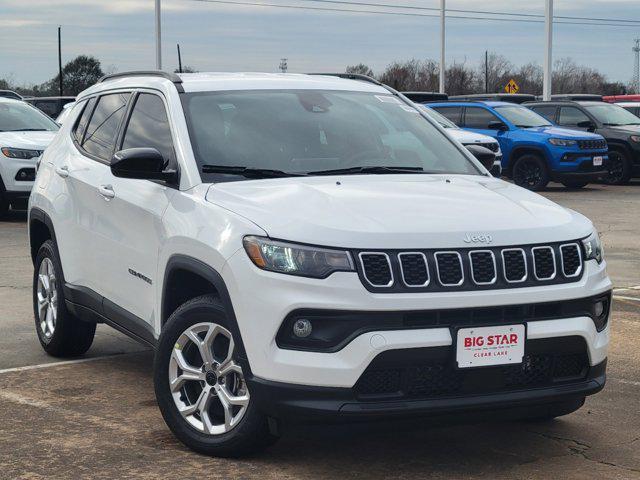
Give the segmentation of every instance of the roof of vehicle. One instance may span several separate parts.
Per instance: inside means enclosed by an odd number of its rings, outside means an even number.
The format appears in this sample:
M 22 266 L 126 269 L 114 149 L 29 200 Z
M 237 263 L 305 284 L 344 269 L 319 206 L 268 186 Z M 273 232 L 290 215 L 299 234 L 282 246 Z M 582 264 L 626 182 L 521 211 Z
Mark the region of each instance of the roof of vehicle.
M 640 106 L 640 101 L 626 101 L 622 102 L 616 102 L 615 105 L 618 105 L 622 107 L 628 106 L 629 107 L 636 107 Z
M 124 72 L 115 75 L 104 77 L 100 82 L 81 93 L 78 97 L 108 89 L 119 88 L 137 88 L 147 86 L 165 85 L 172 83 L 180 90 L 187 92 L 249 90 L 319 89 L 370 92 L 375 93 L 390 93 L 385 87 L 365 79 L 342 78 L 332 75 L 314 75 L 288 73 L 214 72 L 171 74 L 164 72 Z
M 461 101 L 435 102 L 431 103 L 427 106 L 435 106 L 433 107 L 442 106 L 467 106 L 471 105 L 480 106 L 494 107 L 507 106 L 517 106 L 521 105 L 510 102 L 489 100 L 465 101 L 459 100 Z
M 0 97 L 7 98 L 22 99 L 23 97 L 15 91 L 7 89 L 0 89 Z
M 545 101 L 527 102 L 523 105 L 528 106 L 532 106 L 549 105 L 553 106 L 564 105 L 574 105 L 589 106 L 600 105 L 604 104 L 608 105 L 611 103 L 600 101 L 584 101 L 562 100 L 553 100 L 549 101 Z
M 50 100 L 59 100 L 57 99 L 66 100 L 75 100 L 76 96 L 44 96 L 42 97 L 28 97 L 24 98 L 24 100 L 29 101 Z

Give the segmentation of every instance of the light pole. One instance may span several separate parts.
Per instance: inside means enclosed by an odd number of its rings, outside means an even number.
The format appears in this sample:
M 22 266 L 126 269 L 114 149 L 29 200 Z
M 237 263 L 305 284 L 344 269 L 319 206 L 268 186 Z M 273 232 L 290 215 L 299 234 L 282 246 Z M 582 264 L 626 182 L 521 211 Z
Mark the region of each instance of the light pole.
M 552 83 L 552 51 L 553 29 L 553 0 L 546 0 L 545 11 L 545 49 L 544 62 L 543 85 L 543 100 L 548 101 L 551 99 Z
M 155 42 L 156 70 L 162 70 L 161 45 L 161 0 L 155 0 Z
M 440 14 L 441 40 L 440 64 L 439 87 L 439 93 L 445 93 L 445 0 L 440 0 L 441 11 Z

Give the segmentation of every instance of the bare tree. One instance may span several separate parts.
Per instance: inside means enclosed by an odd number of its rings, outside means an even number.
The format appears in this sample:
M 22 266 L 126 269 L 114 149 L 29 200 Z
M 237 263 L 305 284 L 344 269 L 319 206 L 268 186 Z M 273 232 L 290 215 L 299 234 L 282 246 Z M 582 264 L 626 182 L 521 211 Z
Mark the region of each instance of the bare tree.
M 366 75 L 372 77 L 374 76 L 374 72 L 370 67 L 363 63 L 358 63 L 360 64 L 347 66 L 345 70 L 346 73 L 355 74 L 359 74 Z
M 420 61 L 415 59 L 403 62 L 395 62 L 388 66 L 379 78 L 380 81 L 400 91 L 436 91 L 438 88 L 438 75 L 439 69 L 437 63 L 431 60 Z
M 487 60 L 483 59 L 478 70 L 478 79 L 484 88 L 485 78 L 486 75 L 487 91 L 491 93 L 500 92 L 509 81 L 515 69 L 513 64 L 502 55 L 492 52 L 487 55 Z
M 470 94 L 481 91 L 481 83 L 475 70 L 467 67 L 464 62 L 462 63 L 454 63 L 446 70 L 445 77 L 445 84 L 447 92 L 450 95 Z

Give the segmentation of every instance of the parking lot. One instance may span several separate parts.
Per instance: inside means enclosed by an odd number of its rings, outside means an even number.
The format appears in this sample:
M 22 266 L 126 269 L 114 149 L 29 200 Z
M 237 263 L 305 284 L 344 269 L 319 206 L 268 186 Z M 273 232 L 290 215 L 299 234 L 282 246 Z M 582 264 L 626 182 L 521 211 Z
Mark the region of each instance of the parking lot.
M 579 191 L 568 191 L 554 183 L 544 195 L 591 218 L 602 234 L 609 271 L 616 287 L 607 386 L 578 412 L 558 420 L 542 423 L 493 423 L 445 425 L 413 421 L 400 424 L 328 426 L 298 426 L 285 429 L 283 439 L 264 454 L 244 460 L 216 459 L 197 455 L 178 443 L 165 425 L 156 406 L 152 383 L 152 352 L 104 325 L 99 326 L 93 347 L 83 359 L 64 363 L 44 355 L 34 330 L 31 297 L 32 266 L 28 251 L 25 213 L 15 212 L 0 224 L 0 478 L 152 478 L 180 476 L 184 478 L 449 478 L 640 478 L 640 348 L 640 181 L 624 187 L 591 186 Z

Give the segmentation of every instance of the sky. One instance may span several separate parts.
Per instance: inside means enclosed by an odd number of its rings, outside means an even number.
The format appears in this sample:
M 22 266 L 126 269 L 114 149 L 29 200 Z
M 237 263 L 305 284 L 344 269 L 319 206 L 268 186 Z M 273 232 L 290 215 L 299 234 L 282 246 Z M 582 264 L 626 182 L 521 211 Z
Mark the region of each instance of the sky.
M 437 17 L 318 11 L 209 3 L 201 0 L 162 0 L 162 49 L 164 70 L 177 68 L 176 42 L 181 44 L 183 63 L 201 71 L 277 71 L 282 56 L 288 58 L 289 72 L 343 71 L 347 65 L 365 63 L 378 73 L 395 60 L 439 58 L 440 31 Z M 155 66 L 154 37 L 154 0 L 0 0 L 0 78 L 9 78 L 17 84 L 42 83 L 57 74 L 57 26 L 62 26 L 63 64 L 81 54 L 93 55 L 101 61 L 104 69 L 112 71 L 151 69 Z M 516 65 L 532 62 L 542 64 L 544 47 L 544 24 L 448 18 L 446 33 L 447 63 L 464 62 L 475 67 L 481 62 L 486 50 L 504 55 Z M 629 82 L 633 75 L 633 39 L 640 36 L 640 22 L 638 27 L 567 25 L 554 25 L 554 58 L 571 57 L 578 63 L 601 70 L 612 81 Z M 554 0 L 556 15 L 640 20 L 640 0 Z M 544 14 L 544 0 L 447 0 L 447 8 L 537 14 Z M 353 7 L 310 0 L 238 0 L 253 2 L 317 7 L 390 10 L 376 7 Z M 346 0 L 356 2 L 437 8 L 440 0 Z M 437 11 L 401 10 L 406 13 L 438 15 Z

